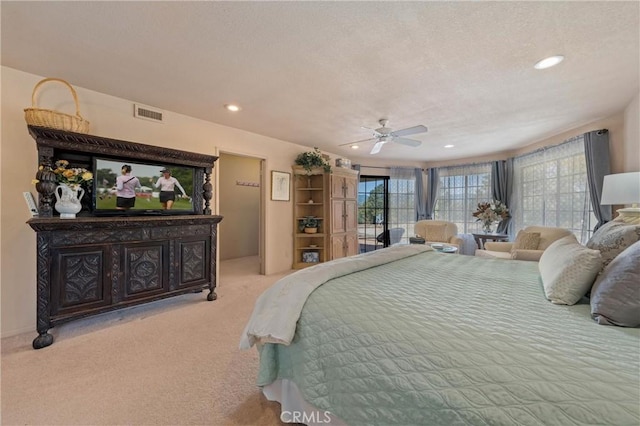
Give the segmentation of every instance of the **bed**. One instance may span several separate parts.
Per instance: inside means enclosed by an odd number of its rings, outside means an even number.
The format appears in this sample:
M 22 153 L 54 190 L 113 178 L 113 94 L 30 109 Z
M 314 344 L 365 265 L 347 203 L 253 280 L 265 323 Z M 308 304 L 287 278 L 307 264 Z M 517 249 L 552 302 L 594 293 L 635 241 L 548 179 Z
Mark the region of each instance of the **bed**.
M 319 265 L 297 272 L 282 279 L 260 297 L 241 339 L 242 349 L 256 344 L 260 352 L 258 384 L 268 398 L 282 403 L 282 420 L 309 424 L 388 425 L 570 425 L 577 424 L 640 425 L 640 329 L 599 325 L 591 319 L 588 302 L 569 306 L 552 304 L 545 298 L 536 262 L 495 260 L 439 253 L 422 246 L 399 246 Z

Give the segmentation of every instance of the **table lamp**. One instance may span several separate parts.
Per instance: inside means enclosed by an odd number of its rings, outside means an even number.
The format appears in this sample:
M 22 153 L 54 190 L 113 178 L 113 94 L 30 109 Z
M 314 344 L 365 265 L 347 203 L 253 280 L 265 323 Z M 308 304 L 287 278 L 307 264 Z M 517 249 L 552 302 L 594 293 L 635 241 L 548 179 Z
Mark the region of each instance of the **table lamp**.
M 601 200 L 600 204 L 605 205 L 623 205 L 632 204 L 632 207 L 616 210 L 622 220 L 629 221 L 640 220 L 640 209 L 637 204 L 640 203 L 640 172 L 629 172 L 604 176 Z

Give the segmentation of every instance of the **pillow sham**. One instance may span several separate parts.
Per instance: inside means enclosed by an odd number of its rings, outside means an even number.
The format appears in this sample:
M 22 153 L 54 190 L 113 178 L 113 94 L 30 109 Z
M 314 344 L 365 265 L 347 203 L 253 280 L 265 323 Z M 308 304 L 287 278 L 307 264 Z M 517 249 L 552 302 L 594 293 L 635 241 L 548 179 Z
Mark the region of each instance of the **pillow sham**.
M 602 261 L 599 251 L 590 249 L 581 245 L 573 234 L 553 242 L 543 253 L 539 262 L 539 269 L 546 298 L 555 304 L 561 304 L 572 305 L 579 301 L 589 290 L 602 266 Z
M 540 232 L 527 232 L 523 230 L 520 230 L 517 235 L 515 240 L 512 245 L 510 250 L 512 259 L 515 259 L 517 255 L 516 250 L 537 250 L 540 240 Z
M 636 242 L 640 240 L 640 225 L 629 224 L 619 221 L 610 221 L 597 230 L 586 244 L 588 248 L 600 250 L 603 261 L 603 268 L 607 266 L 616 256 Z
M 631 327 L 640 327 L 640 240 L 627 248 L 608 265 L 598 277 L 591 290 L 591 316 L 598 324 Z

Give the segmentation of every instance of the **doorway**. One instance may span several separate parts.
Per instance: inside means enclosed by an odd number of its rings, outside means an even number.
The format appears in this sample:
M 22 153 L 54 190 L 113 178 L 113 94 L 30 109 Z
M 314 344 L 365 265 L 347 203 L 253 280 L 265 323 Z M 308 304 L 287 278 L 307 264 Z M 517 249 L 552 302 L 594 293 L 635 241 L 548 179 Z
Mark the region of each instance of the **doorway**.
M 263 159 L 221 152 L 217 163 L 219 184 L 218 189 L 219 214 L 224 217 L 218 228 L 219 238 L 218 248 L 220 261 L 228 261 L 242 259 L 244 264 L 257 274 L 264 274 L 263 233 L 262 219 L 263 215 Z
M 359 245 L 359 252 L 364 253 L 386 247 L 390 244 L 388 232 L 388 186 L 389 178 L 385 176 L 361 176 L 359 181 L 358 190 L 358 223 Z

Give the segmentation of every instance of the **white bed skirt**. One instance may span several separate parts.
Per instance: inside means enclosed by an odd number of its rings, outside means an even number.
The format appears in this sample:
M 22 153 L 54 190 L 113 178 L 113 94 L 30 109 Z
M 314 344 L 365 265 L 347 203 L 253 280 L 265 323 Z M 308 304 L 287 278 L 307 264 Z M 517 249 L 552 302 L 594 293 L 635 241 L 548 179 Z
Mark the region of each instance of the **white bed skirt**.
M 346 423 L 336 416 L 328 411 L 322 410 L 317 408 L 305 401 L 295 383 L 287 379 L 280 379 L 262 388 L 262 392 L 269 401 L 278 401 L 281 405 L 281 409 L 280 420 L 285 423 L 301 423 L 310 426 L 346 426 Z

